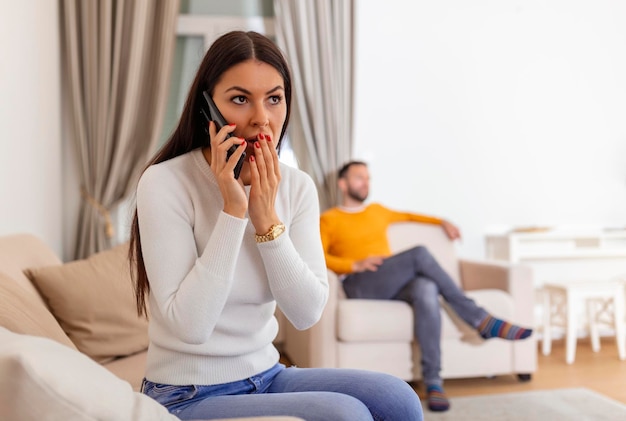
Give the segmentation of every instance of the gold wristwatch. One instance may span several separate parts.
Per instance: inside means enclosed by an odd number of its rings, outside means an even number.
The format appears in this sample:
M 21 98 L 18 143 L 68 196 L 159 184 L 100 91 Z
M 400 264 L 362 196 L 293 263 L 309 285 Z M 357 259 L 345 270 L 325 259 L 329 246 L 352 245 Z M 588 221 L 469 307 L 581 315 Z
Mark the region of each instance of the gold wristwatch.
M 261 243 L 271 241 L 275 239 L 285 232 L 285 226 L 282 222 L 271 226 L 269 230 L 266 234 L 261 235 L 255 234 L 255 239 L 257 243 Z

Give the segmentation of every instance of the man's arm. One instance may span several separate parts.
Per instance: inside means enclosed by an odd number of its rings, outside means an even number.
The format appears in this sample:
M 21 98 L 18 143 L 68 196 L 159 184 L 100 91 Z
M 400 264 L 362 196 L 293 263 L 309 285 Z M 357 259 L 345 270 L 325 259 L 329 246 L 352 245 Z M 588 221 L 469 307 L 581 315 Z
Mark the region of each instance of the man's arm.
M 450 240 L 453 241 L 461 238 L 461 234 L 459 228 L 450 222 L 444 219 L 432 216 L 414 213 L 406 213 L 398 212 L 397 215 L 400 219 L 398 220 L 408 220 L 421 223 L 440 225 Z

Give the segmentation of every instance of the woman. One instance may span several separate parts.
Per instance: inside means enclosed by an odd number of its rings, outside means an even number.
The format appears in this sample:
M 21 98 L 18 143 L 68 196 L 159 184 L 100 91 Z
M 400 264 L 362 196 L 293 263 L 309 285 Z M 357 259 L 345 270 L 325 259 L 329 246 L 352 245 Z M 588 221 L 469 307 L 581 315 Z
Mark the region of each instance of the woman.
M 176 130 L 142 175 L 137 190 L 137 206 L 131 236 L 131 260 L 136 266 L 137 305 L 140 312 L 146 312 L 146 295 L 150 306 L 150 344 L 143 392 L 166 406 L 170 412 L 184 420 L 263 415 L 294 415 L 310 420 L 422 420 L 422 412 L 418 397 L 406 383 L 390 375 L 354 370 L 284 368 L 272 343 L 279 327 L 273 315 L 277 304 L 295 328 L 306 329 L 318 321 L 328 296 L 325 262 L 319 234 L 319 205 L 313 181 L 304 173 L 279 163 L 277 153 L 288 123 L 291 97 L 291 77 L 283 55 L 269 39 L 257 33 L 233 31 L 222 36 L 209 49 L 198 70 Z M 209 143 L 201 110 L 206 90 L 228 124 L 218 130 L 214 121 L 208 125 Z M 238 178 L 234 176 L 235 165 L 245 151 L 246 158 Z M 227 151 L 233 147 L 234 152 L 227 160 Z

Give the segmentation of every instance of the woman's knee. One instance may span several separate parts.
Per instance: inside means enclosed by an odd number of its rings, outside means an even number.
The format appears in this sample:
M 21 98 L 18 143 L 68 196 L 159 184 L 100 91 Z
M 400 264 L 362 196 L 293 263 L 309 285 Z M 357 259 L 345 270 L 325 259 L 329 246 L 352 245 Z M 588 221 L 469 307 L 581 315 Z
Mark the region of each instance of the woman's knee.
M 373 420 L 371 413 L 367 406 L 360 400 L 352 396 L 345 394 L 333 392 L 326 392 L 308 393 L 304 392 L 302 396 L 304 400 L 301 404 L 303 408 L 307 408 L 307 420 L 318 420 L 322 421 L 331 420 L 342 421 L 365 420 Z
M 392 419 L 417 421 L 423 419 L 423 412 L 419 397 L 410 385 L 406 382 L 394 376 L 382 374 L 379 380 L 379 395 L 376 399 L 376 404 L 373 411 L 384 415 L 388 418 L 383 417 L 379 418 L 374 413 L 374 419 Z

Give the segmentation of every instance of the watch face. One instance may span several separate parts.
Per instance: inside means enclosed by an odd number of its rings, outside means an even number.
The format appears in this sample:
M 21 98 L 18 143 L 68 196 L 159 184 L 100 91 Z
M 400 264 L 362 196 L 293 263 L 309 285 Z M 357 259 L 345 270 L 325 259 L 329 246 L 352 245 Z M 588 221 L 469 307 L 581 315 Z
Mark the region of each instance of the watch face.
M 273 240 L 282 234 L 285 230 L 285 226 L 281 223 L 282 224 L 277 224 L 272 226 L 267 234 L 261 235 L 256 235 L 255 237 L 258 243 L 259 242 L 264 242 Z
M 284 230 L 284 225 L 276 225 L 272 230 L 271 234 L 273 238 L 274 238 L 281 234 Z

